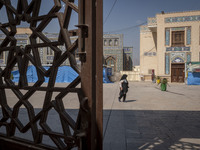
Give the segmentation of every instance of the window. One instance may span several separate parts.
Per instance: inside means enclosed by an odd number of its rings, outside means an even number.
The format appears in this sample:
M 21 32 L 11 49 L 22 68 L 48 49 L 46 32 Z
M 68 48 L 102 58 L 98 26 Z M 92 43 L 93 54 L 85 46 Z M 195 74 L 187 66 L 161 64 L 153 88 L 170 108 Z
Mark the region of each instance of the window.
M 50 55 L 53 55 L 53 51 L 54 50 L 50 49 Z
M 104 46 L 107 46 L 107 40 L 104 40 Z
M 78 51 L 79 53 L 78 47 L 75 51 L 75 58 L 79 58 L 79 54 Z
M 112 44 L 112 40 L 109 40 L 109 46 L 112 46 L 113 42 Z
M 172 34 L 172 47 L 181 47 L 185 46 L 184 39 L 184 34 L 185 36 L 184 31 L 173 31 Z
M 3 59 L 3 52 L 1 52 L 0 57 L 0 59 Z
M 156 71 L 153 69 L 148 69 L 148 74 L 152 74 L 153 72 L 153 70 Z
M 119 40 L 115 39 L 114 44 L 116 46 L 118 46 L 118 41 Z
M 50 51 L 49 53 L 49 48 L 47 46 L 47 53 L 45 54 L 49 55 Z
M 53 50 L 51 48 L 47 47 L 47 53 L 45 54 L 50 55 L 54 55 Z
M 47 61 L 47 65 L 48 64 L 50 65 L 54 63 L 52 62 Z

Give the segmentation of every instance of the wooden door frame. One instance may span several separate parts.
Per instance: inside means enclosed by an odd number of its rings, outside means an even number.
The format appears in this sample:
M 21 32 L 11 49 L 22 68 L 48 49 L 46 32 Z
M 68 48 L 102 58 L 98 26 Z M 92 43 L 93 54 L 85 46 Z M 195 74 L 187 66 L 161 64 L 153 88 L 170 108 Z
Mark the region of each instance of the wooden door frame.
M 171 82 L 173 82 L 172 77 L 172 69 L 178 69 L 183 68 L 181 69 L 185 70 L 185 64 L 183 63 L 171 63 L 171 78 Z M 172 67 L 174 65 L 182 65 L 184 67 Z M 185 75 L 184 73 L 184 77 L 185 79 Z M 183 82 L 184 84 L 184 80 L 183 78 Z M 176 82 L 178 82 L 177 79 Z M 178 80 L 178 75 L 177 78 Z

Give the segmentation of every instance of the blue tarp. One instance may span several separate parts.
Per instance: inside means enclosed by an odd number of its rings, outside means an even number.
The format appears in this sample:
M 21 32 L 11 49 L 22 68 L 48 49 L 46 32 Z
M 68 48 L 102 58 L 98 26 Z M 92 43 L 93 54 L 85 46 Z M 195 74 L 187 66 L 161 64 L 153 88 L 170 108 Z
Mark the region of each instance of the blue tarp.
M 72 82 L 77 76 L 78 78 L 78 74 L 69 66 L 62 66 L 58 68 L 58 70 L 56 80 L 57 83 L 65 83 Z M 33 83 L 37 82 L 38 79 L 37 74 L 36 68 L 33 66 L 29 66 L 27 70 L 27 79 L 29 83 Z M 107 68 L 103 68 L 103 83 L 112 83 L 108 78 L 107 72 Z M 19 80 L 19 72 L 17 69 L 16 71 L 12 71 L 13 76 L 13 80 L 12 81 L 14 82 L 18 82 Z M 49 78 L 47 77 L 45 77 L 45 82 L 48 82 Z M 44 69 L 48 70 L 50 68 L 48 67 L 44 67 Z
M 200 85 L 200 72 L 188 72 L 187 84 L 190 85 Z
M 72 82 L 77 76 L 78 78 L 78 75 L 71 67 L 67 66 L 62 66 L 58 68 L 58 70 L 56 80 L 57 84 L 59 82 Z M 29 83 L 32 82 L 34 83 L 37 82 L 38 79 L 37 74 L 36 68 L 33 66 L 29 66 L 27 70 L 27 79 Z M 14 77 L 13 82 L 18 82 L 19 80 L 19 72 L 18 70 L 16 71 L 12 71 L 13 77 Z M 48 82 L 49 78 L 50 77 L 45 77 L 45 82 Z M 51 67 L 42 67 L 47 70 Z
M 103 71 L 103 83 L 113 83 L 109 80 L 108 75 L 108 69 L 110 68 L 105 68 L 104 66 Z

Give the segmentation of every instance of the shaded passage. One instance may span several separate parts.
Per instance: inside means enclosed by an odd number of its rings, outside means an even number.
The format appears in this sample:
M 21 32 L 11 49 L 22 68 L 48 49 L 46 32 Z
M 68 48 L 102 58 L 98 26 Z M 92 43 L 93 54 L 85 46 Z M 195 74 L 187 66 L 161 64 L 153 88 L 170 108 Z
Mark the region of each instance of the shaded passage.
M 111 115 L 109 120 L 107 118 L 110 110 L 104 110 L 104 126 L 106 123 L 106 121 L 109 121 L 105 133 L 104 138 L 104 150 L 139 150 L 137 149 L 144 150 L 167 150 L 184 149 L 191 150 L 200 149 L 200 121 L 199 114 L 200 116 L 200 111 L 168 111 L 140 110 L 136 111 L 132 110 L 112 110 Z
M 170 150 L 181 149 L 196 150 L 200 149 L 200 111 L 170 111 L 148 110 L 103 110 L 104 136 L 104 150 L 148 150 Z M 49 112 L 49 118 L 52 118 L 47 120 L 47 124 L 51 127 L 51 129 L 61 133 L 63 132 L 61 127 L 59 127 L 59 118 L 57 112 L 53 110 Z M 22 108 L 20 111 L 20 116 L 21 120 L 24 124 L 28 123 L 27 110 Z M 18 132 L 16 132 L 16 136 L 26 139 L 32 140 L 31 132 L 27 132 L 26 134 L 21 134 Z M 77 115 L 78 111 L 77 109 L 68 109 L 66 110 L 75 120 Z M 44 137 L 43 144 L 49 144 L 55 146 L 52 141 L 48 137 Z M 0 134 L 5 133 L 5 128 L 0 128 Z M 36 114 L 42 109 L 35 109 Z M 0 110 L 0 117 L 2 117 L 2 113 Z

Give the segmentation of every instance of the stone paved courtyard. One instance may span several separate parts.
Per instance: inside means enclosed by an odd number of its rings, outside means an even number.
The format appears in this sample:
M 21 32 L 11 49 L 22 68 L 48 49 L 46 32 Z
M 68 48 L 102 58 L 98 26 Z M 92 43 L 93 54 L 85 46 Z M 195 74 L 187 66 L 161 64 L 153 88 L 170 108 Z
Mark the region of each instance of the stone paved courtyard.
M 103 85 L 104 90 L 103 118 L 104 150 L 200 150 L 200 86 L 191 86 L 183 84 L 174 83 L 170 83 L 166 92 L 161 91 L 157 85 L 150 82 L 130 82 L 130 87 L 127 95 L 127 99 L 125 103 L 118 101 L 118 96 L 119 90 L 118 83 L 108 84 Z M 64 104 L 69 114 L 75 117 L 77 113 L 77 109 L 79 105 L 76 94 L 71 94 L 64 100 Z M 36 113 L 40 111 L 43 103 L 44 94 L 41 92 L 37 92 L 29 101 L 36 109 Z M 59 132 L 58 116 L 52 110 L 49 114 L 48 122 L 54 130 Z M 11 107 L 16 103 L 16 97 L 9 91 L 7 91 L 8 103 Z M 27 122 L 27 111 L 23 107 L 20 111 L 20 115 L 24 124 Z M 25 136 L 26 139 L 31 139 L 31 134 L 27 133 L 23 135 L 17 132 L 17 136 Z M 53 144 L 50 139 L 44 137 L 44 144 Z M 57 86 L 66 86 L 66 84 L 57 84 Z M 0 116 L 2 116 L 2 112 L 0 110 Z M 53 118 L 53 122 L 49 119 L 49 118 Z M 0 132 L 4 132 L 1 127 Z
M 118 93 L 118 87 L 117 83 L 108 85 L 104 85 L 104 89 L 111 89 L 109 90 L 104 90 L 104 150 L 187 150 L 200 150 L 200 91 L 200 86 L 192 86 L 181 84 L 170 83 L 166 92 L 161 91 L 157 85 L 149 82 L 131 82 L 129 92 L 127 96 L 127 103 L 119 102 L 117 101 Z M 112 96 L 110 93 L 112 89 Z

